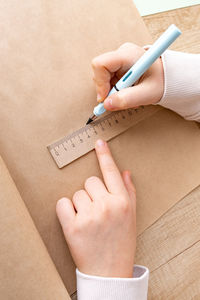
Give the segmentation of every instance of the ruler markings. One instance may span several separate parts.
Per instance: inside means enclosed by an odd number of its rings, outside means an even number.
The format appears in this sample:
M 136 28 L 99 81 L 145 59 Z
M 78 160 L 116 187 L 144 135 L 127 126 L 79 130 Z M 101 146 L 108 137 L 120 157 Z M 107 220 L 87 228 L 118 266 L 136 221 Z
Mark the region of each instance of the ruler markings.
M 122 111 L 113 112 L 87 125 L 51 144 L 47 146 L 48 149 L 59 168 L 63 167 L 85 154 L 94 149 L 95 142 L 98 138 L 102 138 L 107 141 L 128 129 L 142 120 L 162 109 L 158 106 L 148 106 L 135 109 L 130 109 Z

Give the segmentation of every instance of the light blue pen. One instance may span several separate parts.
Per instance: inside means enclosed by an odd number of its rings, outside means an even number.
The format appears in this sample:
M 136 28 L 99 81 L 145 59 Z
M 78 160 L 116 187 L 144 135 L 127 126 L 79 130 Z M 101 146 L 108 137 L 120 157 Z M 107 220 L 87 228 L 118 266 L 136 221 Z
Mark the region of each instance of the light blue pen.
M 181 32 L 173 23 L 144 54 L 141 57 L 124 75 L 116 84 L 111 90 L 108 95 L 108 96 L 118 91 L 128 87 L 131 87 L 144 73 L 155 61 L 156 59 L 160 57 L 163 52 L 172 44 L 181 33 Z M 106 111 L 103 103 L 104 102 L 100 103 L 94 108 L 93 113 L 88 120 L 86 124 L 89 124 Z

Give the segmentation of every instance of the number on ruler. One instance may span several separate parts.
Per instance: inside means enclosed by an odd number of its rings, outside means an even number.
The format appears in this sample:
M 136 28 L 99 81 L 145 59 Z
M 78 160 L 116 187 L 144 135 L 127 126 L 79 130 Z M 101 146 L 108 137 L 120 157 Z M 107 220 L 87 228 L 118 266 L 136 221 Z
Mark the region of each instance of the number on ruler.
M 107 120 L 110 127 L 111 127 L 111 124 L 109 120 Z
M 93 126 L 94 133 L 97 134 L 97 132 L 95 128 Z
M 83 139 L 81 138 L 79 134 L 78 135 L 80 143 L 83 143 Z
M 102 124 L 101 122 L 100 124 L 101 126 L 101 130 L 104 131 L 105 129 Z
M 125 119 L 125 117 L 121 111 L 122 118 Z
M 128 114 L 131 116 L 132 115 L 132 111 L 128 110 Z
M 67 149 L 62 142 L 62 145 L 65 151 L 67 151 Z
M 74 142 L 70 139 L 72 147 L 75 148 L 75 146 Z
M 54 148 L 55 155 L 58 156 L 59 156 L 59 152 Z

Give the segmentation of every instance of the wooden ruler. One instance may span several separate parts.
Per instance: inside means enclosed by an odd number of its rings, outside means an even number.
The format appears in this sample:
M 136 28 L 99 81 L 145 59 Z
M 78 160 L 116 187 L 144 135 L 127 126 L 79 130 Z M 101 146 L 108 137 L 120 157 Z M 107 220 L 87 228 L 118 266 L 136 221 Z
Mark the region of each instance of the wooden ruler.
M 48 149 L 59 168 L 61 168 L 67 165 L 73 161 L 94 149 L 95 141 L 100 138 L 107 141 L 118 135 L 134 125 L 139 122 L 145 119 L 155 113 L 162 108 L 158 106 L 147 106 L 136 109 L 130 109 L 111 113 L 81 128 L 69 135 L 64 137 L 57 141 L 47 146 Z

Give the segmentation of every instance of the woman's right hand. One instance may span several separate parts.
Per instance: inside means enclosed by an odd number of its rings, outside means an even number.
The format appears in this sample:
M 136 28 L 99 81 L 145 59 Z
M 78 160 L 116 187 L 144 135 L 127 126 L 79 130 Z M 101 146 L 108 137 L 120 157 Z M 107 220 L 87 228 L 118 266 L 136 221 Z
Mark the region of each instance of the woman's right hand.
M 97 96 L 97 101 L 100 102 L 104 101 L 104 106 L 106 110 L 115 111 L 130 108 L 135 108 L 139 106 L 158 103 L 162 98 L 164 91 L 164 77 L 163 66 L 161 57 L 156 60 L 153 64 L 143 75 L 133 87 L 126 88 L 107 97 L 109 92 L 112 87 L 143 54 L 145 51 L 143 48 L 131 43 L 125 43 L 115 51 L 109 52 L 101 55 L 93 59 L 92 64 L 94 75 L 94 81 L 96 86 Z

